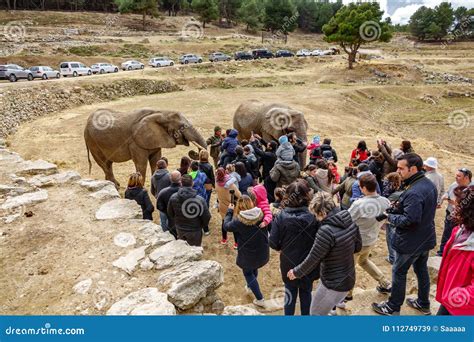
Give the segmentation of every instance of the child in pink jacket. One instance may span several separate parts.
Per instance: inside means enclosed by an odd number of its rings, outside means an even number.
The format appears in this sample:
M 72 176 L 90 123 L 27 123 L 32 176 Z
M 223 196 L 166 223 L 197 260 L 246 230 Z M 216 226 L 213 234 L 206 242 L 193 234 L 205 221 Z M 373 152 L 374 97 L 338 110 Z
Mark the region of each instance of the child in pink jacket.
M 257 207 L 261 209 L 264 215 L 263 221 L 260 226 L 262 228 L 267 227 L 271 223 L 272 219 L 272 214 L 268 200 L 267 195 L 267 191 L 263 185 L 255 185 L 257 186 L 247 188 L 248 194 L 253 201 L 255 202 Z

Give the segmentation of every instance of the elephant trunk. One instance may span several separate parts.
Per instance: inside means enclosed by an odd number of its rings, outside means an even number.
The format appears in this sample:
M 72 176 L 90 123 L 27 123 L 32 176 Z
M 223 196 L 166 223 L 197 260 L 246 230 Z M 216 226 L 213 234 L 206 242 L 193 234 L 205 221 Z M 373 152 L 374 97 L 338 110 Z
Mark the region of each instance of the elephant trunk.
M 191 142 L 194 142 L 205 149 L 207 146 L 206 141 L 197 130 L 193 127 L 189 127 L 184 133 L 185 139 Z

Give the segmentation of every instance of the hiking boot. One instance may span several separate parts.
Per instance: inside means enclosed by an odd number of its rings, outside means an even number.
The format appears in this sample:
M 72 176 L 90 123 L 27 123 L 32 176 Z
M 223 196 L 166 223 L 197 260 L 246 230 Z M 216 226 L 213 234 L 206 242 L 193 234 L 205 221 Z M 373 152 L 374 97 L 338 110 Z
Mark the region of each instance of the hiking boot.
M 418 302 L 418 299 L 408 298 L 406 300 L 406 304 L 410 307 L 418 311 L 424 315 L 431 315 L 431 312 L 429 307 L 427 308 L 422 307 Z
M 383 302 L 381 303 L 372 303 L 372 309 L 378 314 L 388 316 L 399 316 L 401 312 L 393 310 L 388 304 L 388 302 Z
M 379 284 L 376 288 L 377 291 L 382 294 L 390 294 L 392 289 L 390 288 L 392 287 L 387 288 L 380 285 Z

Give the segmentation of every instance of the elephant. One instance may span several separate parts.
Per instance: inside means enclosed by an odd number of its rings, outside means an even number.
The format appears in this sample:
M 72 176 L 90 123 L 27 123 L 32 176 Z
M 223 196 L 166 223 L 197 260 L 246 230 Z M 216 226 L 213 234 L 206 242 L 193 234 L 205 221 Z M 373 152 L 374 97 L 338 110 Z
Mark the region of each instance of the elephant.
M 305 142 L 307 141 L 307 133 L 308 125 L 303 113 L 288 106 L 283 104 L 274 103 L 270 104 L 255 100 L 250 100 L 241 104 L 236 111 L 233 118 L 233 127 L 238 130 L 240 139 L 249 139 L 252 133 L 258 134 L 266 141 L 274 140 L 277 141 L 279 137 L 290 131 L 295 132 L 298 138 Z M 300 153 L 299 158 L 300 165 L 303 169 L 306 163 L 306 151 Z
M 84 137 L 87 149 L 90 174 L 92 164 L 90 158 L 90 153 L 105 173 L 105 179 L 113 182 L 118 189 L 120 185 L 114 176 L 112 166 L 114 162 L 119 163 L 133 160 L 137 171 L 145 178 L 147 169 L 147 162 L 149 162 L 152 172 L 161 156 L 161 148 L 173 148 L 179 145 L 189 146 L 190 141 L 201 149 L 206 149 L 206 141 L 180 112 L 149 109 L 142 109 L 127 113 L 105 109 L 99 109 L 89 116 L 84 132 Z

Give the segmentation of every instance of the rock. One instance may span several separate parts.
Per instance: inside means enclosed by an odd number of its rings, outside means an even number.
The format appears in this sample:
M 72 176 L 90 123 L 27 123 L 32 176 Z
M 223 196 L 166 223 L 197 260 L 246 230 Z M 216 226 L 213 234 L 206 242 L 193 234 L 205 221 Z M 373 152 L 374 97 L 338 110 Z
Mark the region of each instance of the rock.
M 18 154 L 14 152 L 9 151 L 5 149 L 0 149 L 0 159 L 2 162 L 3 163 L 20 163 L 20 164 L 24 162 L 23 158 Z
M 123 199 L 117 199 L 104 203 L 98 210 L 95 215 L 96 219 L 99 220 L 127 219 L 131 219 L 138 218 L 142 217 L 142 212 L 141 208 L 135 201 Z
M 81 178 L 80 174 L 75 171 L 68 171 L 60 173 L 46 176 L 42 175 L 37 175 L 31 178 L 28 182 L 30 185 L 38 187 L 44 187 L 63 184 L 71 183 L 80 179 Z
M 166 294 L 159 292 L 157 288 L 147 288 L 131 293 L 119 301 L 113 304 L 106 314 L 110 315 L 176 315 L 176 309 L 168 300 Z
M 109 185 L 115 186 L 114 185 L 114 183 L 104 180 L 100 180 L 84 179 L 77 182 L 80 186 L 86 188 L 87 190 L 95 192 L 100 190 Z
M 25 177 L 18 177 L 14 174 L 10 175 L 10 177 L 13 183 L 14 183 L 21 186 L 26 185 L 27 185 L 27 182 Z
M 12 192 L 18 193 L 19 192 L 23 193 L 26 192 L 26 189 L 13 186 L 5 185 L 1 185 L 0 183 L 0 195 L 8 194 Z
M 56 165 L 43 160 L 37 160 L 35 161 L 26 161 L 21 164 L 20 170 L 16 172 L 19 176 L 32 175 L 36 175 L 40 174 L 45 175 L 49 175 L 57 173 L 57 167 Z
M 120 258 L 113 262 L 113 266 L 114 266 L 123 270 L 130 275 L 133 273 L 139 262 L 139 261 L 145 257 L 145 251 L 147 247 L 148 246 L 142 246 L 131 251 L 125 256 L 120 257 Z
M 102 200 L 107 199 L 115 199 L 120 198 L 120 195 L 117 190 L 113 184 L 108 184 L 100 190 L 89 195 L 91 197 Z
M 257 316 L 264 315 L 255 309 L 243 305 L 239 305 L 237 306 L 229 306 L 225 307 L 223 312 L 222 315 L 237 316 Z
M 2 138 L 0 138 L 0 148 L 4 148 L 6 147 L 6 143 L 4 139 Z
M 156 264 L 156 268 L 160 270 L 184 263 L 185 262 L 199 260 L 201 259 L 203 252 L 203 248 L 199 247 L 189 246 L 185 241 L 181 240 L 175 240 L 155 249 L 149 256 L 150 260 Z
M 128 233 L 118 233 L 114 238 L 114 244 L 119 247 L 123 247 L 123 248 L 135 245 L 136 244 L 136 240 L 134 236 L 132 234 Z
M 78 283 L 73 287 L 74 292 L 82 295 L 87 294 L 92 284 L 92 279 L 89 278 Z
M 438 256 L 433 256 L 428 258 L 428 262 L 427 263 L 428 269 L 430 276 L 432 282 L 435 283 L 437 282 L 439 270 L 441 265 L 442 257 Z
M 14 197 L 8 197 L 6 201 L 0 206 L 0 209 L 7 211 L 15 208 L 22 207 L 26 207 L 38 203 L 46 201 L 48 198 L 48 192 L 45 190 L 40 190 L 40 191 L 29 193 Z
M 143 270 L 147 271 L 152 270 L 155 265 L 154 264 L 147 256 L 140 264 L 140 268 Z
M 223 284 L 224 278 L 223 268 L 218 262 L 206 260 L 206 261 L 189 262 L 180 265 L 174 269 L 162 273 L 158 279 L 158 284 L 161 290 L 166 291 L 171 302 L 181 310 L 185 310 L 192 307 L 216 289 Z M 172 244 L 170 243 L 164 246 Z
M 153 247 L 161 246 L 167 244 L 168 242 L 175 241 L 174 237 L 171 233 L 163 231 L 161 226 L 157 225 L 152 222 L 147 223 L 139 229 L 139 235 L 140 233 L 139 239 L 143 244 L 152 246 Z

